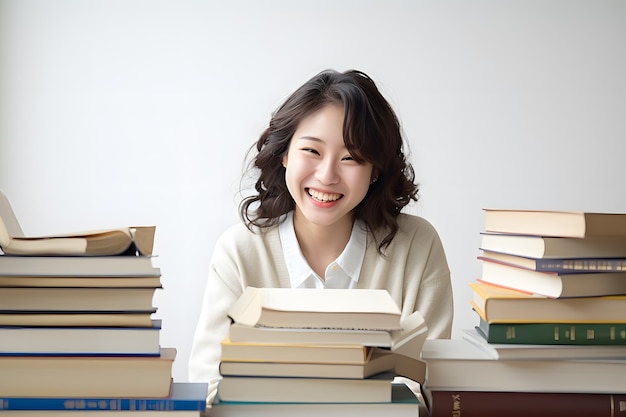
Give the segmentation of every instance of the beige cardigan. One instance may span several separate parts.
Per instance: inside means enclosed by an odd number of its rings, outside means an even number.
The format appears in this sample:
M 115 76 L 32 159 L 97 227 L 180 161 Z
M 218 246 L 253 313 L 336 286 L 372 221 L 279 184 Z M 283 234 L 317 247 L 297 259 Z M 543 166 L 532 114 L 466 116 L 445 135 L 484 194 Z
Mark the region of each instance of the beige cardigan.
M 259 233 L 252 233 L 241 223 L 226 230 L 217 242 L 213 254 L 201 312 L 194 337 L 189 364 L 189 381 L 210 382 L 208 403 L 212 401 L 219 378 L 220 342 L 228 333 L 230 321 L 226 313 L 246 286 L 263 287 L 290 287 L 290 279 L 286 268 L 277 225 Z M 403 318 L 418 309 L 425 319 L 429 330 L 429 338 L 450 338 L 453 315 L 453 300 L 450 273 L 442 244 L 434 227 L 424 219 L 413 215 L 401 214 L 398 219 L 400 228 L 387 250 L 387 257 L 382 257 L 377 250 L 377 245 L 370 234 L 357 288 L 386 288 L 402 310 Z

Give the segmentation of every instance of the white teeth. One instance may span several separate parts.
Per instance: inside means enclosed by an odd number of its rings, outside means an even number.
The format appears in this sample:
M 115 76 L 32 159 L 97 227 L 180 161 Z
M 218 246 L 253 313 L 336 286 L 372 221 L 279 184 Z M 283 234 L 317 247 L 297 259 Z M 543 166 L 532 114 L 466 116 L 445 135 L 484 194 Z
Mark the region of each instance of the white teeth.
M 311 189 L 309 189 L 308 192 L 315 200 L 322 202 L 329 202 L 338 200 L 341 196 L 341 194 L 331 194 L 319 192 Z

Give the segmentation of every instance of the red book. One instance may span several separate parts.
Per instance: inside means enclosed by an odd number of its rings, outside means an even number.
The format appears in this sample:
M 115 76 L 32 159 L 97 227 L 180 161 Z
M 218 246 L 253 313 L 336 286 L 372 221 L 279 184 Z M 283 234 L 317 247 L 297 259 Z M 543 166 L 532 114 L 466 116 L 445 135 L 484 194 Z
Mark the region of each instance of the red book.
M 553 393 L 541 392 L 527 392 L 450 391 L 437 390 L 428 392 L 426 396 L 430 397 L 430 417 L 452 417 L 456 416 L 469 417 L 551 417 L 556 416 L 579 417 L 615 417 L 626 416 L 626 394 Z

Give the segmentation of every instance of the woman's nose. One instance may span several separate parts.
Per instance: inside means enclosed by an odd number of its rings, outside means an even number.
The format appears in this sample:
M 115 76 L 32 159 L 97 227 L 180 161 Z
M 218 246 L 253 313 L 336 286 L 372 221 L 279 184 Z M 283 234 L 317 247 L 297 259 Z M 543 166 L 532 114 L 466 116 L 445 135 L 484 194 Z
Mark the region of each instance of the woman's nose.
M 325 184 L 336 184 L 339 180 L 339 171 L 336 163 L 329 158 L 326 158 L 321 161 L 317 168 L 316 173 L 316 177 L 320 183 Z

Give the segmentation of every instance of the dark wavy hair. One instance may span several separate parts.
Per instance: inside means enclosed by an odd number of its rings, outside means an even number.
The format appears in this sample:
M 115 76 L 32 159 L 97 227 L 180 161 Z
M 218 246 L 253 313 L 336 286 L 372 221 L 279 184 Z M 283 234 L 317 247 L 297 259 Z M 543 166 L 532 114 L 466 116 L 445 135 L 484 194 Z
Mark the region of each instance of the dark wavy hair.
M 280 216 L 295 209 L 295 203 L 287 188 L 282 160 L 288 150 L 291 139 L 301 121 L 324 106 L 330 104 L 338 104 L 344 107 L 344 117 L 343 136 L 346 148 L 358 163 L 370 162 L 373 166 L 373 173 L 378 179 L 371 184 L 366 196 L 353 210 L 354 219 L 361 219 L 371 232 L 377 232 L 378 248 L 381 255 L 394 237 L 398 230 L 397 216 L 411 200 L 418 201 L 418 190 L 412 165 L 407 160 L 403 150 L 404 144 L 399 121 L 394 111 L 370 77 L 361 71 L 351 70 L 342 73 L 334 70 L 324 70 L 300 86 L 273 114 L 268 126 L 248 152 L 257 151 L 256 155 L 250 162 L 250 169 L 259 172 L 254 188 L 256 192 L 242 200 L 239 207 L 240 216 L 249 229 L 270 227 L 278 222 Z

